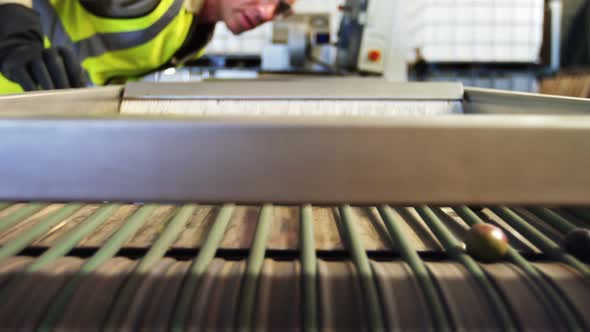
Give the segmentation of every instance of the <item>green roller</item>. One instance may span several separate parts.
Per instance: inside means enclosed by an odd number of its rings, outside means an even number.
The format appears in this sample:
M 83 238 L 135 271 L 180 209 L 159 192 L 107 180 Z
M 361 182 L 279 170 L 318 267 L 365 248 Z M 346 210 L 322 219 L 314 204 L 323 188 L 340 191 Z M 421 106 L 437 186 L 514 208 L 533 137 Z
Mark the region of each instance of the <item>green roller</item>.
M 539 217 L 544 221 L 554 228 L 560 231 L 561 233 L 566 234 L 575 229 L 576 229 L 576 226 L 566 219 L 560 215 L 549 209 L 541 207 L 531 207 L 527 209 Z
M 447 229 L 443 223 L 429 207 L 425 206 L 419 206 L 416 210 L 445 248 L 446 252 L 454 259 L 461 263 L 472 275 L 483 291 L 485 295 L 490 302 L 491 306 L 497 317 L 502 331 L 516 331 L 518 328 L 508 308 L 508 304 L 504 302 L 495 288 L 476 261 L 460 249 L 460 242 L 456 240 L 452 233 Z
M 0 232 L 1 232 L 28 218 L 38 212 L 44 208 L 49 205 L 46 203 L 29 203 L 8 215 L 0 219 Z
M 237 319 L 238 329 L 241 331 L 248 331 L 252 330 L 254 324 L 253 319 L 254 310 L 256 303 L 256 293 L 258 280 L 262 270 L 263 266 L 267 242 L 271 229 L 273 217 L 273 206 L 269 204 L 265 204 L 261 209 L 255 235 L 251 246 L 249 256 L 247 261 L 246 270 L 242 285 L 239 302 L 239 310 Z
M 25 274 L 32 273 L 37 271 L 48 264 L 51 263 L 68 252 L 82 239 L 97 228 L 101 224 L 109 218 L 120 206 L 116 204 L 110 204 L 101 208 L 85 221 L 76 226 L 73 230 L 67 233 L 63 236 L 50 248 L 46 251 L 32 263 L 26 267 L 24 271 L 12 278 L 0 291 L 0 298 L 2 298 L 8 290 L 13 289 Z
M 418 281 L 433 317 L 435 325 L 437 331 L 452 331 L 453 329 L 449 318 L 446 312 L 444 303 L 442 298 L 438 291 L 432 278 L 428 271 L 424 262 L 417 252 L 412 246 L 411 242 L 404 234 L 398 224 L 403 220 L 397 220 L 392 211 L 391 207 L 382 204 L 378 210 L 391 238 L 396 245 L 402 258 L 410 267 L 413 271 Z
M 200 249 L 197 257 L 192 263 L 182 286 L 178 294 L 178 300 L 171 323 L 171 331 L 176 332 L 180 332 L 185 331 L 185 325 L 188 318 L 192 299 L 201 278 L 205 273 L 210 263 L 213 259 L 225 233 L 235 209 L 235 204 L 225 204 L 220 210 L 213 225 Z
M 319 324 L 317 296 L 317 259 L 315 247 L 313 218 L 312 205 L 303 205 L 300 210 L 300 223 L 301 227 L 300 232 L 300 257 L 302 266 L 303 282 L 303 323 L 304 331 L 311 332 L 317 331 Z
M 544 252 L 548 256 L 555 260 L 563 262 L 573 267 L 583 274 L 585 277 L 590 278 L 590 268 L 571 255 L 563 251 L 560 246 L 547 237 L 541 232 L 529 224 L 522 218 L 512 210 L 506 207 L 490 208 L 494 213 L 500 217 L 517 231 L 523 235 L 536 246 Z
M 514 248 L 510 247 L 507 253 L 508 259 L 525 272 L 532 281 L 538 292 L 546 297 L 546 303 L 552 304 L 552 308 L 555 308 L 567 325 L 569 331 L 584 331 L 588 329 L 585 326 L 583 316 L 567 298 L 561 295 L 559 291 L 553 287 L 541 273 L 541 272 L 530 263 Z M 453 207 L 453 210 L 470 226 L 484 223 L 479 216 L 466 206 Z
M 63 256 L 73 249 L 76 245 L 80 241 L 95 230 L 110 217 L 120 208 L 121 204 L 109 204 L 102 207 L 94 213 L 86 220 L 82 222 L 71 231 L 60 238 L 56 242 L 51 248 L 46 251 L 24 270 L 26 272 L 31 273 L 52 262 L 56 259 Z
M 354 223 L 354 217 L 352 212 L 352 208 L 348 205 L 342 205 L 339 209 L 343 234 L 348 243 L 353 262 L 356 267 L 360 277 L 361 286 L 364 292 L 366 302 L 369 316 L 370 331 L 381 331 L 385 329 L 377 288 L 373 278 L 373 274 L 366 251 L 365 251 L 360 237 Z
M 0 260 L 1 260 L 18 253 L 24 249 L 38 238 L 46 233 L 53 227 L 60 223 L 80 209 L 84 205 L 80 204 L 68 204 L 54 212 L 12 240 L 4 244 L 4 245 L 0 250 Z
M 68 282 L 65 286 L 62 287 L 48 308 L 46 313 L 37 330 L 41 332 L 49 332 L 54 330 L 57 322 L 61 318 L 68 303 L 84 279 L 84 277 L 93 271 L 99 266 L 114 256 L 127 241 L 137 232 L 147 219 L 159 206 L 151 203 L 150 205 L 145 205 L 136 211 L 108 240 L 81 268 Z
M 158 261 L 162 259 L 165 254 L 175 242 L 196 210 L 198 205 L 186 205 L 181 208 L 167 225 L 164 231 L 141 260 L 125 282 L 124 286 L 119 292 L 116 300 L 109 311 L 106 322 L 104 326 L 104 331 L 113 331 L 119 329 L 132 301 L 134 294 L 140 285 L 143 278 Z M 168 217 L 169 219 L 175 213 L 171 213 Z

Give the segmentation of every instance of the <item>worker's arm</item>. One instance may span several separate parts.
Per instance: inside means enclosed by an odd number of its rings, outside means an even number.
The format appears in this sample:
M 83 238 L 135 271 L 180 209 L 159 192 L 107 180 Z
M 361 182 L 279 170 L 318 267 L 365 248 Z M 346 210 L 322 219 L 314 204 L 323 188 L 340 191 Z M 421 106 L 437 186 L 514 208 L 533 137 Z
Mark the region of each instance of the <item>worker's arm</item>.
M 0 0 L 0 73 L 9 80 L 18 84 L 26 91 L 45 89 L 80 87 L 84 86 L 81 67 L 75 56 L 70 50 L 58 47 L 44 49 L 43 34 L 39 14 L 30 8 L 30 1 L 12 1 Z

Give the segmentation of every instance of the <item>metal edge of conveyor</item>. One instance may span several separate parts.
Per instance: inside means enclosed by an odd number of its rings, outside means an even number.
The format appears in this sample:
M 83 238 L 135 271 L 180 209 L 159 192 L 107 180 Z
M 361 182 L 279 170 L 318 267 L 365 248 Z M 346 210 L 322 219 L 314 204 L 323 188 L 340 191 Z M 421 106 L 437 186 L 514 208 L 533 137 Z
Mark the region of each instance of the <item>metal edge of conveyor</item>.
M 585 116 L 487 115 L 459 117 L 451 115 L 419 118 L 330 118 L 318 119 L 296 118 L 166 118 L 150 119 L 116 116 L 101 118 L 0 118 L 0 155 L 7 156 L 0 165 L 0 200 L 87 201 L 229 202 L 248 203 L 270 202 L 293 204 L 305 203 L 324 204 L 347 202 L 353 204 L 560 204 L 565 205 L 590 204 L 590 118 Z
M 118 85 L 116 86 L 97 87 L 87 88 L 28 92 L 24 93 L 0 96 L 0 116 L 21 116 L 25 115 L 30 116 L 73 115 L 94 115 L 115 114 L 119 113 L 120 104 L 124 89 L 124 86 Z
M 560 115 L 583 114 L 590 115 L 590 99 L 528 93 L 481 88 L 465 87 L 464 92 L 463 111 L 467 114 L 549 114 Z
M 35 92 L 13 95 L 0 96 L 0 116 L 37 115 L 41 116 L 66 114 L 79 115 L 101 115 L 118 113 L 122 99 L 162 99 L 169 95 L 174 95 L 173 90 L 184 85 L 184 92 L 176 94 L 176 99 L 183 99 L 183 96 L 196 89 L 195 84 L 201 84 L 199 87 L 210 86 L 213 81 L 206 84 L 199 83 L 191 84 L 159 83 L 158 87 L 162 87 L 163 91 L 157 97 L 153 84 L 131 83 L 124 86 L 114 86 L 80 89 Z M 470 114 L 548 114 L 565 115 L 590 113 L 590 99 L 545 95 L 468 87 L 452 84 L 448 85 L 435 83 L 427 85 L 425 89 L 418 89 L 424 83 L 412 83 L 409 88 L 396 88 L 394 95 L 389 90 L 390 100 L 463 100 L 463 113 Z M 286 93 L 290 98 L 305 99 L 320 99 L 321 90 L 317 88 L 315 97 L 302 90 Z M 357 98 L 385 98 L 386 91 L 378 89 L 368 93 L 356 93 Z M 256 97 L 243 91 L 234 91 L 237 86 L 230 89 L 234 99 L 243 94 L 246 99 Z M 331 93 L 325 99 L 339 99 L 344 90 L 330 89 Z M 220 83 L 216 81 L 208 91 L 220 94 Z M 269 99 L 280 99 L 279 95 L 272 91 L 266 94 Z M 402 87 L 407 84 L 388 83 L 384 86 Z M 249 82 L 240 86 L 252 86 Z M 324 80 L 321 86 L 328 86 Z M 228 85 L 226 81 L 221 85 Z M 259 96 L 266 95 L 259 92 Z M 226 91 L 226 96 L 231 92 Z
M 123 98 L 127 100 L 140 99 L 157 100 L 161 99 L 172 100 L 184 99 L 197 100 L 209 99 L 240 100 L 418 100 L 462 100 L 464 92 L 462 84 L 455 82 L 390 82 L 380 79 L 363 78 L 359 79 L 322 80 L 276 81 L 255 80 L 246 82 L 235 81 L 184 82 L 180 83 L 168 82 L 164 83 L 134 82 L 126 84 Z

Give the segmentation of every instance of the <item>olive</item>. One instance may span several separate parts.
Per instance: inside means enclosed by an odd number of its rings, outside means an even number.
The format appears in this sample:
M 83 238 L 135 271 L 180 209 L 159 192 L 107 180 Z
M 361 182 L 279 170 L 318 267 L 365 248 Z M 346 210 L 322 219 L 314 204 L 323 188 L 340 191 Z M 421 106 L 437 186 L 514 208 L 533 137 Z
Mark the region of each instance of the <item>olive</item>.
M 483 223 L 485 224 L 477 224 L 470 228 L 465 240 L 466 252 L 478 260 L 485 262 L 495 262 L 503 259 L 509 249 L 508 239 L 502 229 L 491 224 Z
M 566 251 L 579 259 L 586 261 L 590 261 L 590 230 L 583 228 L 576 228 L 568 233 L 565 238 L 564 245 Z

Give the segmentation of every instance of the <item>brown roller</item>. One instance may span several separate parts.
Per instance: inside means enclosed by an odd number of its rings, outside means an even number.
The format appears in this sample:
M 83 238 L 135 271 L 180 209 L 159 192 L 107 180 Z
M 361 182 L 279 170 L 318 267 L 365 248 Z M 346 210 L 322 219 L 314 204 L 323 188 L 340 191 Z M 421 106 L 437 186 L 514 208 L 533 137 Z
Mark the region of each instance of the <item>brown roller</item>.
M 175 206 L 169 205 L 161 205 L 145 220 L 141 228 L 125 244 L 125 248 L 148 248 L 153 244 L 160 234 L 165 228 L 167 224 L 177 211 Z
M 500 292 L 515 314 L 517 321 L 523 331 L 564 331 L 564 325 L 559 323 L 558 318 L 555 311 L 541 300 L 541 295 L 534 291 L 530 285 L 531 282 L 522 271 L 512 264 L 505 264 L 480 264 L 485 272 L 490 276 Z
M 101 206 L 98 205 L 86 205 L 71 216 L 63 220 L 63 222 L 54 227 L 47 233 L 30 245 L 32 246 L 51 247 L 59 241 L 63 235 L 67 234 L 70 230 L 74 228 L 79 224 L 85 221 L 91 215 Z
M 297 207 L 279 206 L 275 206 L 273 209 L 273 226 L 271 229 L 266 247 L 267 249 L 276 250 L 283 250 L 287 249 L 296 250 L 299 248 L 299 215 Z
M 557 243 L 563 242 L 565 236 L 559 230 L 555 228 L 538 216 L 533 213 L 529 210 L 521 208 L 514 208 L 513 210 L 522 217 L 532 226 L 549 238 Z
M 413 272 L 406 263 L 400 261 L 390 262 L 383 262 L 371 261 L 383 307 L 383 311 L 386 324 L 390 331 L 404 331 L 431 330 L 434 328 L 427 304 L 422 292 Z
M 215 330 L 228 330 L 237 328 L 237 324 L 235 320 L 237 316 L 238 304 L 239 303 L 238 299 L 243 277 L 246 269 L 246 261 L 228 261 L 226 262 L 230 267 L 227 273 L 220 276 L 223 281 L 223 291 L 221 295 L 220 309 L 216 318 L 213 328 Z
M 319 284 L 319 306 L 321 321 L 321 330 L 326 331 L 366 331 L 368 326 L 363 299 L 363 295 L 360 288 L 359 279 L 353 264 L 350 262 L 333 262 L 318 260 Z
M 405 208 L 394 208 L 394 211 L 405 221 L 399 225 L 404 231 L 404 235 L 408 237 L 411 241 L 413 248 L 418 251 L 425 251 L 442 252 L 443 248 L 438 240 L 414 208 L 407 207 Z
M 163 286 L 162 284 L 169 270 L 175 262 L 174 259 L 168 258 L 164 258 L 154 265 L 148 274 L 142 276 L 141 283 L 135 291 L 130 302 L 125 318 L 122 322 L 119 331 L 137 331 L 141 330 L 140 323 L 146 312 L 147 306 L 150 300 L 154 300 L 159 299 Z
M 5 209 L 0 210 L 0 218 L 3 218 L 13 213 L 23 207 L 26 206 L 27 203 L 16 203 L 9 205 L 10 206 L 3 208 Z
M 392 248 L 391 241 L 387 234 L 387 231 L 382 221 L 379 217 L 377 212 L 370 208 L 366 207 L 351 207 L 351 211 L 355 221 L 355 227 L 363 245 L 363 248 L 368 251 L 378 251 L 391 250 Z
M 485 295 L 478 286 L 468 271 L 461 265 L 457 263 L 447 262 L 430 262 L 426 264 L 437 283 L 440 290 L 447 305 L 447 310 L 450 314 L 456 330 L 469 331 L 496 330 L 500 330 L 500 325 L 496 324 L 494 313 L 489 305 L 489 302 L 485 300 Z
M 84 239 L 77 244 L 77 248 L 94 248 L 99 247 L 107 241 L 109 237 L 113 235 L 125 222 L 127 218 L 131 216 L 141 205 L 125 205 L 120 208 L 106 221 Z
M 30 257 L 22 256 L 17 256 L 13 257 L 10 257 L 2 261 L 0 265 L 0 289 L 5 292 L 2 288 L 7 286 L 7 283 L 19 272 L 25 269 L 29 264 L 33 262 L 34 258 Z M 0 330 L 2 327 L 0 325 Z
M 590 310 L 590 280 L 585 278 L 576 270 L 567 265 L 559 263 L 533 263 L 537 268 L 550 279 L 555 286 L 565 295 L 582 315 L 585 322 L 586 326 L 590 328 L 590 318 L 588 315 L 588 310 Z
M 237 206 L 235 209 L 230 222 L 223 238 L 220 244 L 220 249 L 246 249 L 250 248 L 255 232 L 260 208 L 256 206 Z
M 3 245 L 7 242 L 17 237 L 44 220 L 54 212 L 55 212 L 64 206 L 64 204 L 52 204 L 45 207 L 39 211 L 28 217 L 19 222 L 1 233 L 0 234 L 0 245 Z
M 200 247 L 206 238 L 211 227 L 216 219 L 220 207 L 204 205 L 199 205 L 193 216 L 187 224 L 185 230 L 180 235 L 172 247 L 175 248 L 196 248 Z
M 175 304 L 177 299 L 177 295 L 190 264 L 187 260 L 180 262 L 176 262 L 171 266 L 163 277 L 158 283 L 152 295 L 146 302 L 142 315 L 140 324 L 138 324 L 140 330 L 144 330 L 163 331 L 167 329 L 170 321 Z
M 219 293 L 223 285 L 219 285 L 220 281 L 219 276 L 226 270 L 231 268 L 230 264 L 225 264 L 225 261 L 221 259 L 213 259 L 209 265 L 206 272 L 200 280 L 196 291 L 193 295 L 191 311 L 185 330 L 191 330 L 198 331 L 214 325 L 212 317 L 216 317 L 219 313 L 221 300 Z
M 64 257 L 42 268 L 38 271 L 32 274 L 25 276 L 16 286 L 12 288 L 10 294 L 3 304 L 5 305 L 0 315 L 0 321 L 8 329 L 14 331 L 32 331 L 41 319 L 45 312 L 47 307 L 51 305 L 51 301 L 64 284 L 81 266 L 83 262 L 80 258 Z
M 379 250 L 390 251 L 395 249 L 387 229 L 376 207 L 363 207 L 361 208 L 353 208 L 353 211 L 359 209 L 361 212 L 357 218 L 362 222 L 356 224 L 360 226 L 363 225 L 362 221 L 365 221 L 369 228 L 368 232 L 370 236 L 363 239 L 363 245 L 366 250 Z
M 316 250 L 343 250 L 344 246 L 343 241 L 340 235 L 333 211 L 333 208 L 325 207 L 314 207 L 312 209 L 313 213 L 314 235 L 314 241 L 316 245 Z
M 186 329 L 195 330 L 229 330 L 234 329 L 239 292 L 245 267 L 244 261 L 227 261 L 219 259 L 214 259 L 209 266 L 208 270 L 200 281 L 198 289 L 194 297 L 192 309 Z
M 116 297 L 118 290 L 134 267 L 136 262 L 126 258 L 117 257 L 109 260 L 100 266 L 83 280 L 69 303 L 66 307 L 63 315 L 56 326 L 56 332 L 79 331 L 98 331 L 106 317 L 107 313 Z
M 297 331 L 301 330 L 301 314 L 300 310 L 301 302 L 301 287 L 300 266 L 298 261 L 276 261 L 266 258 L 258 284 L 257 299 L 255 313 L 255 331 Z

